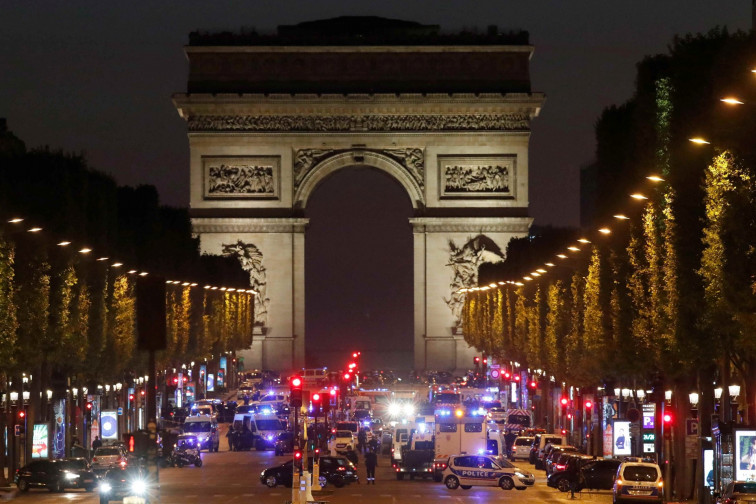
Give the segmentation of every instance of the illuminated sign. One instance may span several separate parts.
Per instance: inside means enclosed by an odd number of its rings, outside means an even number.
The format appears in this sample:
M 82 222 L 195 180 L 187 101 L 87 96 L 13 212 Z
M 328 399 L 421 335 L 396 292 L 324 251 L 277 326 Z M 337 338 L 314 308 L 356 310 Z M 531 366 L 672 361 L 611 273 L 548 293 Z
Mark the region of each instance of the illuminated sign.
M 118 440 L 118 427 L 117 410 L 103 410 L 100 417 L 101 431 L 101 439 Z
M 613 437 L 613 452 L 615 456 L 622 455 L 631 455 L 632 451 L 629 433 L 630 421 L 624 421 L 614 420 Z
M 642 438 L 643 440 L 643 442 L 647 442 L 651 443 L 655 442 L 655 433 L 644 433 Z
M 49 458 L 49 427 L 47 423 L 40 423 L 38 424 L 34 424 L 33 428 L 32 451 L 32 458 Z
M 752 481 L 756 479 L 756 430 L 737 430 L 735 433 L 735 459 L 736 479 L 740 481 Z
M 649 404 L 643 404 L 642 411 L 642 419 L 643 421 L 642 428 L 647 429 L 654 429 L 655 427 L 656 406 L 653 402 Z
M 215 378 L 213 373 L 208 373 L 207 376 L 207 385 L 206 390 L 209 391 L 214 391 L 215 385 Z

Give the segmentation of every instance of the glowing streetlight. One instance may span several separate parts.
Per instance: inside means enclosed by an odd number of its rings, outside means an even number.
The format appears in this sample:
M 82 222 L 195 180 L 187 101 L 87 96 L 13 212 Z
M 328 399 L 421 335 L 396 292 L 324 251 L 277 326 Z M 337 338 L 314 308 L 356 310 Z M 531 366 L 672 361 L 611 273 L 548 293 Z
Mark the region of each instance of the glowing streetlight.
M 664 180 L 664 179 L 656 175 L 649 175 L 651 176 L 647 176 L 646 179 L 655 182 L 663 182 Z
M 734 97 L 725 97 L 727 98 L 722 98 L 720 101 L 730 105 L 743 105 L 744 103 L 745 102 L 741 101 Z
M 603 228 L 598 229 L 599 232 L 603 234 L 607 235 L 611 233 L 611 230 L 608 228 L 605 227 Z
M 617 214 L 613 216 L 613 217 L 619 220 L 628 220 L 631 219 L 627 216 L 623 214 Z
M 694 137 L 689 139 L 690 142 L 701 145 L 706 144 L 710 144 L 710 142 L 702 138 L 698 137 Z
M 649 199 L 644 195 L 639 193 L 634 193 L 629 196 L 632 198 L 638 200 L 645 200 Z

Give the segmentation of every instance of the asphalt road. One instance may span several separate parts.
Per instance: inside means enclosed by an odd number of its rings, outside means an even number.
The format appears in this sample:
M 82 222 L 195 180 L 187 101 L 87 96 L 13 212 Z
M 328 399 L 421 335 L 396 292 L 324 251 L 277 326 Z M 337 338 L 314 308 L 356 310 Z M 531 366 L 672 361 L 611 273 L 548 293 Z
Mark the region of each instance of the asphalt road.
M 275 457 L 272 451 L 262 452 L 229 452 L 225 437 L 221 438 L 221 451 L 217 453 L 202 452 L 203 467 L 168 468 L 160 471 L 161 503 L 176 504 L 225 504 L 240 503 L 281 504 L 291 500 L 291 489 L 280 487 L 269 489 L 260 482 L 259 475 L 263 469 L 286 461 L 289 457 Z M 318 498 L 335 504 L 344 503 L 355 503 L 388 504 L 409 502 L 419 504 L 436 502 L 485 503 L 493 501 L 508 501 L 520 503 L 541 503 L 570 502 L 569 495 L 547 487 L 543 471 L 534 471 L 530 464 L 519 461 L 515 464 L 536 474 L 536 485 L 523 491 L 505 491 L 495 487 L 474 487 L 469 490 L 449 490 L 442 484 L 427 480 L 411 480 L 397 481 L 387 456 L 382 456 L 379 461 L 375 485 L 365 485 L 365 468 L 359 463 L 360 484 L 353 484 L 340 488 L 327 487 L 327 495 Z M 20 494 L 13 500 L 20 502 L 49 503 L 100 503 L 97 492 L 89 493 L 79 490 L 56 494 L 43 490 L 33 489 L 26 493 Z M 611 502 L 611 492 L 584 492 L 575 499 L 598 504 L 607 504 Z

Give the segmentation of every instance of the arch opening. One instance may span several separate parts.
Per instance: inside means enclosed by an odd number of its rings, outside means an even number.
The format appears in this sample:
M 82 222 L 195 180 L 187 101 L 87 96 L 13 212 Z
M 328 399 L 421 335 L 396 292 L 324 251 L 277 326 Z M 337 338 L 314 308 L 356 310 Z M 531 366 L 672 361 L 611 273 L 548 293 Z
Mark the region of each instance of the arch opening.
M 414 320 L 413 291 L 413 236 L 409 220 L 414 210 L 403 184 L 381 169 L 352 165 L 334 170 L 319 179 L 314 191 L 307 193 L 306 213 L 309 223 L 305 237 L 305 322 L 307 366 L 326 366 L 339 369 L 346 365 L 351 352 L 358 350 L 362 352 L 361 368 L 366 369 L 378 368 L 409 369 L 413 366 L 413 326 Z

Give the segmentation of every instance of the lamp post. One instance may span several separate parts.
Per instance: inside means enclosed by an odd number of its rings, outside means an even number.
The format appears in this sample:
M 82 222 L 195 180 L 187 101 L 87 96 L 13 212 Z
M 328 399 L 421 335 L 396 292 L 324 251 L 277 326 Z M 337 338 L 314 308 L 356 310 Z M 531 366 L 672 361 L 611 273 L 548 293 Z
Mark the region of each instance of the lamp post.
M 731 415 L 732 422 L 741 423 L 738 413 L 738 404 L 737 399 L 740 393 L 740 385 L 735 384 L 735 385 L 728 385 L 728 391 L 730 399 Z

